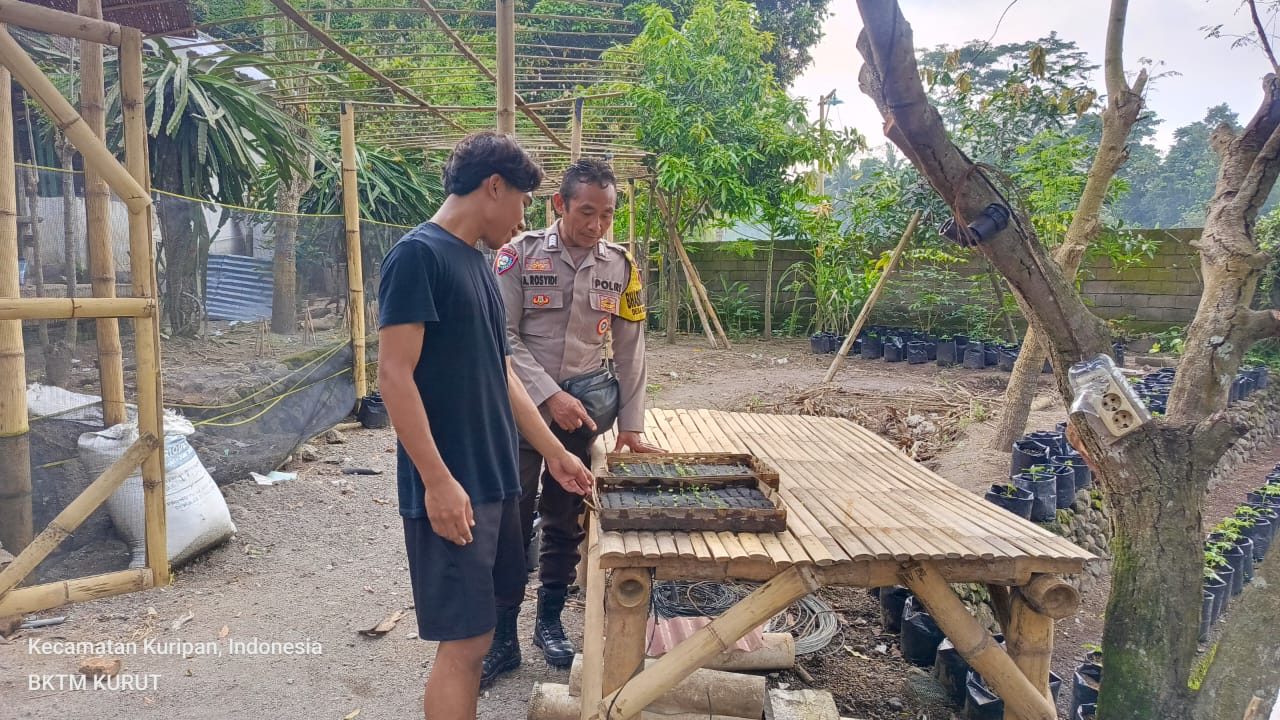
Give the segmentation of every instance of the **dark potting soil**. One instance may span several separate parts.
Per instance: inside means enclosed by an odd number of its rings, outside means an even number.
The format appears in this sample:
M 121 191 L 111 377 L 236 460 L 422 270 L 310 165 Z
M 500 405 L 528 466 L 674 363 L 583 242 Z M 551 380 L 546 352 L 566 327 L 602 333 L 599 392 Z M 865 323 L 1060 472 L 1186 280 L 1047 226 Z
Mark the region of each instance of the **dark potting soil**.
M 677 479 L 688 478 L 737 476 L 752 475 L 751 469 L 744 465 L 667 463 L 620 463 L 609 468 L 611 474 L 617 477 L 641 477 Z
M 611 509 L 642 508 L 774 509 L 774 503 L 763 495 L 759 489 L 752 487 L 731 487 L 684 489 L 649 487 L 640 488 L 612 489 L 601 491 L 600 498 L 602 507 Z

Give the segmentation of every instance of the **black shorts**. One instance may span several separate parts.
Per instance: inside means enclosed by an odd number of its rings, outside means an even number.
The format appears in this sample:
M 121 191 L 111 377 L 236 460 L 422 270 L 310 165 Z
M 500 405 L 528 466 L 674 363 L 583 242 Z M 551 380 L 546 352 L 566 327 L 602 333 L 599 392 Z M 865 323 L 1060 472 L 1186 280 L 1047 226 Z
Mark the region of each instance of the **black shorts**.
M 427 519 L 403 519 L 408 563 L 420 638 L 433 641 L 461 640 L 486 634 L 496 626 L 496 606 L 514 607 L 522 601 L 527 580 L 517 497 L 500 502 L 473 506 L 475 525 L 472 529 L 473 542 L 459 546 L 437 535 Z

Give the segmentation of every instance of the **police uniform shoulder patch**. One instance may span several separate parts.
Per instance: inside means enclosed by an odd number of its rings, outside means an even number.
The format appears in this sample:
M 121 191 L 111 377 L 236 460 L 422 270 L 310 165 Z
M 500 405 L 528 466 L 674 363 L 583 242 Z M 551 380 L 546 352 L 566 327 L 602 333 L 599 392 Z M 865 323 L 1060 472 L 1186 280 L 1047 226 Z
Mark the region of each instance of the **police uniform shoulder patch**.
M 620 304 L 618 316 L 628 321 L 644 321 L 647 316 L 643 295 L 644 290 L 636 264 L 630 254 L 624 248 L 620 248 L 624 252 L 630 268 L 630 278 L 620 297 Z
M 517 264 L 518 256 L 517 252 L 510 246 L 506 246 L 499 251 L 495 259 L 494 266 L 496 274 L 501 275 L 508 271 Z

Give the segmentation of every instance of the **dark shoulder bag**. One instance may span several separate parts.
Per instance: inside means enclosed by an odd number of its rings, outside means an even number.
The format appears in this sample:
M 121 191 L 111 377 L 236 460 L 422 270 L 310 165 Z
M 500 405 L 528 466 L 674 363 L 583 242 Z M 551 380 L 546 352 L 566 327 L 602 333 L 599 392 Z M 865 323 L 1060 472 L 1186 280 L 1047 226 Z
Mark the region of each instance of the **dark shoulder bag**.
M 561 388 L 580 401 L 598 429 L 594 432 L 584 423 L 579 429 L 568 434 L 576 434 L 584 438 L 590 439 L 609 430 L 616 422 L 620 404 L 620 386 L 610 364 L 604 364 L 596 370 L 569 378 L 561 383 Z M 566 433 L 552 420 L 552 429 L 558 433 Z

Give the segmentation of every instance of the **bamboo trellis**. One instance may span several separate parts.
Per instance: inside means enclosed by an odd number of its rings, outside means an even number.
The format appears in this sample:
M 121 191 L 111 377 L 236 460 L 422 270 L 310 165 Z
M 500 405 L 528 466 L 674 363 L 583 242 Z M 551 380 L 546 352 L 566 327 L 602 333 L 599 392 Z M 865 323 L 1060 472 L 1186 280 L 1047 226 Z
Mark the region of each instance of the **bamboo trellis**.
M 82 111 L 77 112 L 4 26 L 0 25 L 0 203 L 0 364 L 0 459 L 6 468 L 0 498 L 6 540 L 17 557 L 0 573 L 0 616 L 28 613 L 60 605 L 167 584 L 169 575 L 166 535 L 161 382 L 152 214 L 144 107 L 141 31 L 101 19 L 103 7 L 95 0 L 81 0 L 79 10 L 90 17 L 8 0 L 0 0 L 0 22 L 80 40 L 96 55 L 101 44 L 117 46 L 126 161 L 122 166 L 107 147 L 101 133 L 102 77 L 91 70 L 83 75 Z M 21 321 L 74 317 L 98 318 L 101 349 L 104 325 L 126 317 L 134 320 L 137 363 L 136 387 L 139 440 L 37 535 L 32 538 L 30 464 Z M 114 298 L 114 278 L 94 276 L 94 298 L 21 298 L 17 281 L 16 194 L 10 73 L 81 153 L 86 169 L 121 199 L 127 208 L 133 298 Z M 102 503 L 141 464 L 144 491 L 146 567 L 22 588 L 16 586 Z M 105 420 L 110 424 L 124 419 L 124 381 L 117 336 L 111 339 L 101 366 Z M 91 250 L 101 261 L 109 220 L 105 212 L 89 213 Z M 15 529 L 6 523 L 16 518 L 26 525 Z
M 359 142 L 392 148 L 446 151 L 467 133 L 495 128 L 514 134 L 542 163 L 549 176 L 542 193 L 550 193 L 570 160 L 575 101 L 581 101 L 581 156 L 608 158 L 621 180 L 648 176 L 644 152 L 636 146 L 636 109 L 626 104 L 625 90 L 635 82 L 638 65 L 622 46 L 634 38 L 640 24 L 622 15 L 622 4 L 597 0 L 566 0 L 558 15 L 532 12 L 533 0 L 499 0 L 490 11 L 463 7 L 461 0 L 397 0 L 378 8 L 334 7 L 333 0 L 271 0 L 275 13 L 194 25 L 181 30 L 198 36 L 179 45 L 211 58 L 250 52 L 262 58 L 260 67 L 276 77 L 261 80 L 265 92 L 319 123 L 337 126 L 345 103 L 359 111 Z

